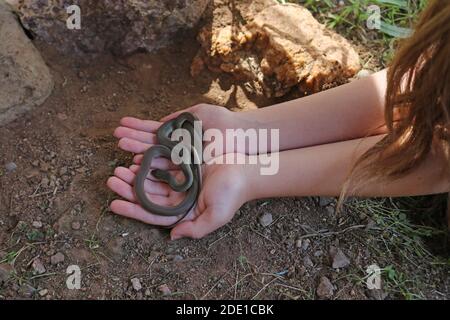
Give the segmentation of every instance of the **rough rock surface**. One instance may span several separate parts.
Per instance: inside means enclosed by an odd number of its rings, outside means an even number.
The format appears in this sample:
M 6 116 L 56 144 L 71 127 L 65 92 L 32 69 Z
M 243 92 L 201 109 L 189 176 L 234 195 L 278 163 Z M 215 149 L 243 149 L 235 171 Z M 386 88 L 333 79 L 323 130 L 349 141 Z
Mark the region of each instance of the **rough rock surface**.
M 360 68 L 359 56 L 347 40 L 316 21 L 308 10 L 296 4 L 279 4 L 274 0 L 245 0 L 237 2 L 230 0 L 215 0 L 212 18 L 200 31 L 198 38 L 202 48 L 192 63 L 191 74 L 196 77 L 205 65 L 212 71 L 231 73 L 239 79 L 246 81 L 254 92 L 262 92 L 269 96 L 282 96 L 295 86 L 305 93 L 314 93 L 332 85 L 344 82 L 358 72 Z
M 49 70 L 39 53 L 25 34 L 17 20 L 16 16 L 11 12 L 11 8 L 2 0 L 0 0 L 0 106 L 0 126 L 4 125 L 18 117 L 19 115 L 28 110 L 43 103 L 50 94 L 53 88 L 54 84 Z
M 120 55 L 131 53 L 139 49 L 144 49 L 150 51 L 165 45 L 175 33 L 182 29 L 193 27 L 197 23 L 210 0 L 69 0 L 9 0 L 17 2 L 16 7 L 24 26 L 39 38 L 48 43 L 55 45 L 62 51 L 69 54 L 94 54 L 107 51 Z M 69 15 L 65 9 L 71 5 L 79 5 L 81 13 L 81 28 L 71 30 L 67 28 L 66 23 Z

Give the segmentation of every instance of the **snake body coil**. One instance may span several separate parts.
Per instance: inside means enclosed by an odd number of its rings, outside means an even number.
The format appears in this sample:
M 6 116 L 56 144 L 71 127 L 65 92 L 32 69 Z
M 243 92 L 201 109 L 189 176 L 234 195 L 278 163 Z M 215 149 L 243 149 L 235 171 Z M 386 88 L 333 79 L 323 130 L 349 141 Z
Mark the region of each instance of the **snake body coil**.
M 192 113 L 182 113 L 178 117 L 163 124 L 157 131 L 157 136 L 158 144 L 153 146 L 146 151 L 139 171 L 137 174 L 134 186 L 136 197 L 143 208 L 153 214 L 164 216 L 181 216 L 180 221 L 194 207 L 201 189 L 201 182 L 202 178 L 200 157 L 201 151 L 196 149 L 196 146 L 202 146 L 202 132 L 194 127 L 194 122 L 199 120 Z M 172 150 L 179 142 L 171 140 L 172 132 L 177 129 L 184 129 L 188 131 L 191 137 L 191 147 L 182 150 L 187 150 L 191 152 L 189 164 L 182 162 L 179 166 L 183 173 L 185 178 L 183 182 L 177 182 L 175 178 L 166 170 L 157 169 L 151 170 L 152 159 L 159 157 L 163 157 L 170 160 L 171 156 Z M 149 200 L 144 189 L 144 184 L 150 171 L 153 176 L 159 180 L 168 184 L 175 192 L 187 192 L 185 197 L 178 205 L 171 207 L 167 207 L 156 204 Z

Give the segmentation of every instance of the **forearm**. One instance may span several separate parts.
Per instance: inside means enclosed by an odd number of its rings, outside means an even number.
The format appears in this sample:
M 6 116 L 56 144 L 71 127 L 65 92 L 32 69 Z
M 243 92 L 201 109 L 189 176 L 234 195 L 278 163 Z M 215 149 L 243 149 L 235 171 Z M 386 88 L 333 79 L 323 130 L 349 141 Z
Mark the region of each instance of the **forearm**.
M 384 125 L 384 100 L 386 88 L 386 71 L 382 71 L 369 77 L 303 98 L 256 110 L 240 113 L 239 117 L 244 128 L 253 128 L 280 129 L 280 150 L 286 150 L 364 137 L 370 135 L 384 133 L 384 128 L 379 128 Z M 256 150 L 247 150 L 252 155 Z M 259 150 L 260 153 L 267 150 Z
M 260 175 L 260 165 L 246 165 L 246 173 L 249 193 L 248 198 L 253 199 L 287 196 L 339 196 L 350 171 L 356 160 L 367 150 L 380 140 L 381 135 L 368 138 L 348 141 L 287 151 L 279 153 L 279 170 L 276 175 Z M 445 161 L 443 156 L 434 153 L 429 155 L 425 162 L 403 178 L 387 183 L 378 183 L 362 184 L 361 188 L 357 188 L 354 196 L 372 197 L 387 196 L 391 197 L 422 195 L 449 192 L 448 181 L 441 168 L 445 168 Z

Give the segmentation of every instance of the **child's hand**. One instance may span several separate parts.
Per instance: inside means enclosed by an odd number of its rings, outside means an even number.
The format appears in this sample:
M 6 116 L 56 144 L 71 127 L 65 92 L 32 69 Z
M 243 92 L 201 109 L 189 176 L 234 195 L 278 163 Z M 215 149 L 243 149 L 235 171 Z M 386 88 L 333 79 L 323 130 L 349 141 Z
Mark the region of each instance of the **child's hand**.
M 119 147 L 123 150 L 139 154 L 144 152 L 156 142 L 156 132 L 162 123 L 174 118 L 183 112 L 191 112 L 202 121 L 203 131 L 212 128 L 222 130 L 223 133 L 228 128 L 239 128 L 240 126 L 238 114 L 223 107 L 205 104 L 201 104 L 176 112 L 158 121 L 136 119 L 138 118 L 127 117 L 121 118 L 120 125 L 114 132 L 114 136 L 119 138 Z
M 171 230 L 171 239 L 175 240 L 185 237 L 197 239 L 203 237 L 221 227 L 230 221 L 236 212 L 247 200 L 246 180 L 243 165 L 227 165 L 211 164 L 203 166 L 203 185 L 195 208 L 178 224 Z M 139 169 L 139 165 L 134 165 L 129 168 L 119 167 L 115 169 L 115 176 L 110 178 L 107 183 L 109 188 L 126 200 L 114 200 L 111 204 L 111 209 L 114 213 L 138 220 L 150 224 L 162 226 L 168 226 L 176 222 L 179 218 L 154 215 L 146 211 L 137 203 L 133 189 L 135 174 Z M 156 203 L 166 206 L 173 206 L 180 202 L 185 194 L 175 192 L 169 188 L 167 184 L 155 181 L 153 177 L 149 176 L 145 185 L 148 197 Z M 157 168 L 168 169 L 167 163 L 158 163 Z M 173 170 L 173 175 L 184 175 L 178 170 Z

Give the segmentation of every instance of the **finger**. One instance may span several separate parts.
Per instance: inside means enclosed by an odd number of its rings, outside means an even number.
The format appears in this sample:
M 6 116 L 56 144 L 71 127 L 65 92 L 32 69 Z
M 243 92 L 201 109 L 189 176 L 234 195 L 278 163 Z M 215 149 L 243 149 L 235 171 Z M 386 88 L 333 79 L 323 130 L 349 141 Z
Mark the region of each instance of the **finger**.
M 120 124 L 123 126 L 133 129 L 146 132 L 155 133 L 161 125 L 161 122 L 150 120 L 142 120 L 137 118 L 131 117 L 125 117 L 120 120 Z
M 115 129 L 114 134 L 115 137 L 120 139 L 123 138 L 127 138 L 141 142 L 149 144 L 155 144 L 157 139 L 155 134 L 143 131 L 141 131 L 122 126 Z
M 122 200 L 115 200 L 110 203 L 110 208 L 113 213 L 140 221 L 149 224 L 163 226 L 169 226 L 176 222 L 180 218 L 176 217 L 168 217 L 156 215 L 150 213 L 145 210 L 137 204 L 130 202 Z
M 151 167 L 155 169 L 170 170 L 176 170 L 179 168 L 169 160 L 165 158 L 161 157 L 153 159 Z M 140 155 L 136 155 L 133 159 L 133 161 L 136 165 L 140 165 L 142 162 L 143 156 L 141 153 Z
M 147 150 L 153 145 L 149 144 L 134 140 L 135 139 L 125 138 L 121 138 L 118 144 L 119 148 L 125 151 L 131 152 L 134 153 L 143 153 Z
M 110 177 L 107 182 L 107 185 L 110 189 L 121 197 L 129 201 L 136 202 L 136 200 L 135 195 L 131 186 L 127 183 L 120 179 L 116 177 Z
M 188 238 L 198 239 L 202 238 L 216 230 L 224 225 L 229 221 L 220 217 L 220 215 L 214 215 L 211 209 L 206 209 L 203 213 L 198 216 L 195 220 L 182 222 L 172 229 L 171 234 L 171 239 L 174 240 L 180 239 L 184 237 L 190 237 Z
M 129 184 L 122 180 L 116 177 L 110 177 L 107 182 L 107 186 L 114 192 L 123 198 L 129 201 L 133 202 L 137 202 L 137 200 L 133 188 Z M 164 196 L 147 192 L 146 193 L 147 198 L 152 202 L 161 206 L 166 206 L 168 207 L 173 206 L 174 199 Z M 150 188 L 154 190 L 154 187 Z
M 164 183 L 156 182 L 148 180 L 144 180 L 144 188 L 145 192 L 152 194 L 163 196 L 168 196 L 170 192 L 170 189 L 168 185 Z M 121 167 L 117 167 L 114 172 L 114 175 L 118 178 L 122 180 L 131 186 L 133 186 L 136 175 L 133 171 L 127 168 Z

